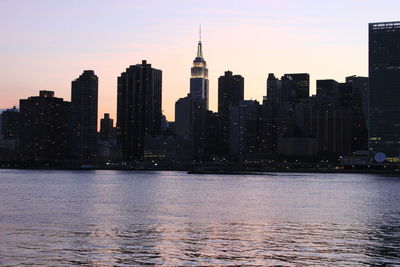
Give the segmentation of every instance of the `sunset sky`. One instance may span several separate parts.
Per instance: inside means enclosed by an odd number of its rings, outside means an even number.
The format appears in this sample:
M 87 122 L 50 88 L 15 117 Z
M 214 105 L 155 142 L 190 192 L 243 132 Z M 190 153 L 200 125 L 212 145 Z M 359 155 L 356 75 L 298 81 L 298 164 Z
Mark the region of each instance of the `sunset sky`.
M 195 1 L 191 0 L 150 0 L 144 1 L 132 0 L 94 1 L 29 0 L 0 0 L 0 109 L 18 106 L 19 99 L 38 94 L 38 90 L 54 90 L 57 96 L 69 101 L 71 81 L 79 76 L 83 70 L 93 69 L 99 78 L 99 118 L 107 111 L 115 119 L 117 77 L 130 65 L 139 64 L 143 58 L 163 72 L 163 110 L 169 121 L 174 121 L 174 104 L 178 98 L 186 96 L 189 90 L 190 68 L 196 53 L 199 23 L 202 25 L 204 57 L 208 65 L 210 77 L 210 108 L 216 112 L 218 78 L 228 69 L 245 77 L 245 98 L 261 100 L 266 93 L 265 83 L 268 73 L 272 72 L 279 76 L 285 73 L 308 72 L 311 76 L 311 93 L 315 93 L 315 80 L 332 78 L 342 82 L 346 76 L 355 75 L 366 76 L 368 72 L 368 22 L 400 20 L 400 0 L 338 0 L 332 1 L 298 0 L 212 0 Z

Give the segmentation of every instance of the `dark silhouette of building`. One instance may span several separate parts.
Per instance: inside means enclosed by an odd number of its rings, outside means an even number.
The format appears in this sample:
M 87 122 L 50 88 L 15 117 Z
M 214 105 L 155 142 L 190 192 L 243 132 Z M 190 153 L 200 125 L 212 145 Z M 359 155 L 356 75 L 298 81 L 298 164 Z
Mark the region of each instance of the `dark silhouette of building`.
M 268 75 L 267 82 L 267 101 L 272 104 L 280 103 L 282 102 L 281 87 L 281 82 L 278 78 L 277 79 L 273 73 L 271 73 Z
M 70 155 L 70 128 L 68 124 L 71 120 L 71 106 L 70 102 L 63 101 L 63 99 L 54 97 L 54 92 L 50 91 L 40 91 L 40 95 L 20 100 L 20 149 L 21 159 L 31 161 L 53 161 L 67 159 Z
M 309 78 L 310 80 L 309 74 L 305 73 L 299 74 L 285 74 L 281 79 L 281 100 L 293 102 L 297 102 L 308 99 L 309 95 Z
M 371 154 L 374 155 L 379 152 L 383 152 L 389 157 L 398 157 L 400 153 L 400 77 L 400 22 L 383 22 L 381 23 L 370 23 L 369 26 L 369 149 Z
M 269 73 L 267 80 L 267 101 L 271 103 L 276 103 L 280 104 L 286 102 L 296 103 L 309 98 L 309 90 L 310 78 L 309 74 L 305 73 L 293 74 L 284 74 L 279 81 L 273 73 Z
M 351 128 L 351 153 L 357 153 L 363 151 L 364 155 L 368 149 L 368 137 L 367 114 L 365 113 L 366 109 L 367 100 L 366 89 L 368 85 L 368 78 L 352 76 L 346 78 L 346 82 L 340 84 L 340 92 L 339 99 L 341 106 L 346 108 L 350 110 Z
M 181 138 L 175 138 L 174 136 L 166 134 L 167 135 L 162 134 L 157 136 L 146 136 L 144 140 L 145 145 L 144 154 L 144 162 L 146 167 L 157 168 L 175 168 L 180 169 L 189 166 L 193 163 L 193 157 L 192 144 L 190 140 L 185 140 Z
M 298 156 L 302 157 L 307 156 L 313 156 L 317 155 L 318 151 L 318 142 L 316 137 L 279 137 L 278 144 L 279 149 L 278 153 L 281 155 L 288 156 Z
M 257 101 L 249 100 L 242 100 L 238 106 L 234 106 L 231 110 L 230 115 L 230 152 L 233 161 L 237 161 L 243 164 L 249 164 L 259 162 L 262 157 L 261 153 L 262 151 L 262 145 L 260 137 L 262 112 L 262 106 Z
M 275 98 L 271 98 L 267 96 L 264 99 L 262 108 L 262 112 L 261 135 L 260 135 L 262 147 L 262 154 L 264 159 L 274 157 L 278 148 L 278 123 L 279 123 L 277 118 L 278 114 L 278 106 Z
M 351 84 L 353 91 L 354 95 L 358 97 L 361 102 L 363 114 L 365 121 L 366 127 L 368 127 L 369 106 L 368 103 L 368 92 L 369 78 L 367 77 L 362 77 L 354 75 L 352 76 L 346 77 L 346 83 Z
M 117 117 L 117 136 L 118 142 L 122 147 L 122 153 L 123 159 L 129 161 L 142 160 L 144 153 L 144 136 L 154 136 L 160 133 L 161 129 L 161 117 L 162 113 L 161 109 L 162 79 L 162 71 L 157 69 L 152 68 L 144 59 L 141 64 L 131 66 L 118 77 Z
M 185 139 L 191 139 L 192 137 L 192 130 L 191 126 L 192 122 L 192 103 L 191 98 L 189 93 L 186 97 L 178 99 L 175 103 L 175 134 L 179 137 Z
M 114 138 L 115 133 L 114 135 L 113 119 L 110 118 L 110 114 L 106 113 L 104 113 L 104 118 L 101 119 L 100 124 L 100 140 L 103 141 L 109 141 Z
M 161 120 L 161 130 L 162 132 L 167 131 L 169 125 L 169 121 L 168 123 L 166 116 L 163 114 L 162 113 Z
M 218 80 L 218 111 L 219 115 L 220 123 L 219 135 L 221 136 L 221 142 L 219 145 L 221 148 L 222 156 L 227 156 L 229 153 L 229 140 L 230 118 L 230 112 L 233 106 L 239 106 L 239 103 L 244 100 L 244 78 L 239 75 L 233 75 L 231 71 L 226 71 L 224 76 L 220 76 Z
M 317 96 L 319 99 L 330 100 L 331 100 L 339 95 L 339 83 L 336 81 L 332 79 L 327 79 L 325 80 L 317 80 L 317 86 L 316 90 L 317 92 Z
M 191 97 L 197 99 L 202 99 L 205 103 L 206 110 L 208 110 L 209 104 L 209 88 L 208 71 L 206 62 L 203 57 L 202 45 L 201 36 L 198 44 L 196 57 L 193 62 L 193 67 L 191 68 L 190 91 Z
M 74 157 L 80 160 L 95 160 L 97 153 L 97 125 L 98 103 L 98 78 L 92 70 L 85 70 L 78 78 L 72 81 L 71 88 L 72 120 L 72 151 Z
M 12 109 L 8 109 L 3 111 L 1 114 L 1 133 L 4 139 L 10 139 L 15 140 L 18 138 L 19 122 L 19 112 L 17 108 L 13 107 Z
M 316 104 L 318 108 L 318 129 L 317 133 L 319 142 L 319 149 L 321 153 L 335 154 L 343 156 L 352 154 L 358 151 L 367 149 L 367 141 L 368 135 L 365 116 L 363 109 L 362 89 L 359 84 L 354 78 L 345 83 L 339 83 L 334 80 L 317 80 L 317 89 Z
M 180 138 L 187 140 L 191 140 L 193 147 L 193 160 L 197 162 L 204 160 L 205 156 L 205 134 L 207 115 L 207 111 L 205 105 L 205 101 L 196 97 L 194 97 L 189 93 L 188 96 L 180 99 L 176 102 L 175 107 L 175 129 L 176 135 Z
M 295 74 L 286 74 L 279 79 L 271 72 L 267 79 L 267 95 L 263 103 L 263 119 L 261 135 L 262 147 L 262 153 L 263 157 L 271 159 L 278 153 L 297 154 L 299 149 L 290 145 L 295 146 L 303 140 L 309 140 L 314 137 L 313 129 L 315 123 L 312 117 L 313 113 L 313 104 L 309 96 L 309 74 L 305 73 Z M 291 140 L 285 144 L 285 148 L 279 148 L 279 143 L 283 144 L 285 141 L 281 140 Z
M 116 130 L 113 126 L 113 121 L 108 113 L 104 113 L 104 117 L 100 121 L 100 133 L 99 133 L 97 161 L 120 160 L 121 158 L 121 151 L 116 144 Z
M 205 131 L 205 158 L 207 161 L 220 162 L 226 161 L 229 155 L 229 147 L 223 146 L 223 142 L 229 144 L 229 140 L 223 141 L 223 135 L 221 129 L 221 118 L 219 113 L 208 111 L 207 113 Z M 230 137 L 229 136 L 229 124 L 228 127 L 228 131 L 226 136 Z
M 17 153 L 19 145 L 19 122 L 20 122 L 18 109 L 14 106 L 12 109 L 8 109 L 3 111 L 0 115 L 0 160 L 16 160 L 17 156 Z
M 320 152 L 324 153 L 342 155 L 350 155 L 352 151 L 351 150 L 351 110 L 348 108 L 341 105 L 341 103 L 321 103 L 318 109 L 319 112 L 318 131 L 319 148 Z
M 193 148 L 193 162 L 199 162 L 204 161 L 206 157 L 205 146 L 205 135 L 209 97 L 209 86 L 207 65 L 203 57 L 201 35 L 198 43 L 197 54 L 191 69 L 190 88 L 190 92 L 187 96 L 176 101 L 175 108 L 175 131 L 177 136 L 186 140 L 191 140 Z

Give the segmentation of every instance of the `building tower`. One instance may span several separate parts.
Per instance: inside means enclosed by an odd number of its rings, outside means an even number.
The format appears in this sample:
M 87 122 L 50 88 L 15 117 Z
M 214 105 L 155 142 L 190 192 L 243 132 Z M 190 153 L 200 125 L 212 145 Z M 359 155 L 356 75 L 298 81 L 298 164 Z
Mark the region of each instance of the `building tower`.
M 70 102 L 66 102 L 61 98 L 54 97 L 54 92 L 50 91 L 40 91 L 40 95 L 20 100 L 20 152 L 22 160 L 33 161 L 51 161 L 64 160 L 69 158 L 70 144 L 70 130 L 69 126 L 70 120 Z
M 267 80 L 267 99 L 268 103 L 271 103 L 276 104 L 281 102 L 281 81 L 277 78 L 275 77 L 274 73 L 269 73 Z
M 369 26 L 369 148 L 371 155 L 375 155 L 379 152 L 385 153 L 387 157 L 398 157 L 400 153 L 400 62 L 400 21 L 397 22 L 370 23 Z
M 93 70 L 85 70 L 80 76 L 71 83 L 71 88 L 72 120 L 72 150 L 74 158 L 81 160 L 93 160 L 96 158 L 97 150 L 97 125 L 98 103 L 98 79 Z
M 281 96 L 283 101 L 288 101 L 293 103 L 297 103 L 302 101 L 308 99 L 309 95 L 309 84 L 310 77 L 308 73 L 298 73 L 294 74 L 285 74 L 281 79 L 281 83 L 282 89 Z
M 113 137 L 113 129 L 114 131 L 113 124 L 113 119 L 110 118 L 110 114 L 108 113 L 104 113 L 104 119 L 103 117 L 100 121 L 100 140 L 103 141 L 110 141 Z
M 118 143 L 122 148 L 122 158 L 127 161 L 143 160 L 144 150 L 144 136 L 153 136 L 159 134 L 161 130 L 162 102 L 162 71 L 151 67 L 151 64 L 147 64 L 146 60 L 142 60 L 142 64 L 133 65 L 126 69 L 118 79 L 117 114 L 117 133 Z
M 197 99 L 204 100 L 207 111 L 209 107 L 209 88 L 208 71 L 206 62 L 203 57 L 202 47 L 201 34 L 201 28 L 200 30 L 200 36 L 197 49 L 197 53 L 196 57 L 193 62 L 193 67 L 191 68 L 190 91 L 191 96 Z
M 221 124 L 220 134 L 222 138 L 221 142 L 222 150 L 224 155 L 229 155 L 229 140 L 230 118 L 230 113 L 233 106 L 239 106 L 240 102 L 244 100 L 244 78 L 240 75 L 235 75 L 230 71 L 226 71 L 224 76 L 220 76 L 218 80 L 218 111 Z
M 1 129 L 0 133 L 3 137 L 5 139 L 11 139 L 15 140 L 18 138 L 19 122 L 19 111 L 15 106 L 12 109 L 8 109 L 4 111 L 0 114 L 1 120 L 1 125 L 0 129 Z

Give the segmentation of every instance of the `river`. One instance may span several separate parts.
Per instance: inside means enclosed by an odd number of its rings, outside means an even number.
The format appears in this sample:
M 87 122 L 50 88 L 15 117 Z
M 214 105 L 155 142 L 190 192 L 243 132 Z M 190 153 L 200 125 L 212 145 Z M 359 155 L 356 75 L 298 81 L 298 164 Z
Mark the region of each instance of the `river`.
M 245 265 L 330 265 L 352 266 L 369 265 L 400 265 L 400 177 L 386 175 L 364 174 L 268 173 L 261 175 L 191 175 L 181 172 L 87 171 L 21 170 L 2 169 L 0 173 L 0 265 L 47 265 L 56 266 L 79 265 Z

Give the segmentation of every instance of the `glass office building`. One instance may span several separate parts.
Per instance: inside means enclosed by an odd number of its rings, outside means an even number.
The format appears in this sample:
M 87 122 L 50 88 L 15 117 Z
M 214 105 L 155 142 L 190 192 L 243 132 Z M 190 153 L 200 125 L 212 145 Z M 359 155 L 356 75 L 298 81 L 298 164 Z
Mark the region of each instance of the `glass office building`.
M 379 152 L 385 153 L 387 157 L 398 157 L 400 150 L 400 22 L 369 23 L 369 76 L 370 80 L 369 87 L 369 149 L 372 156 Z

